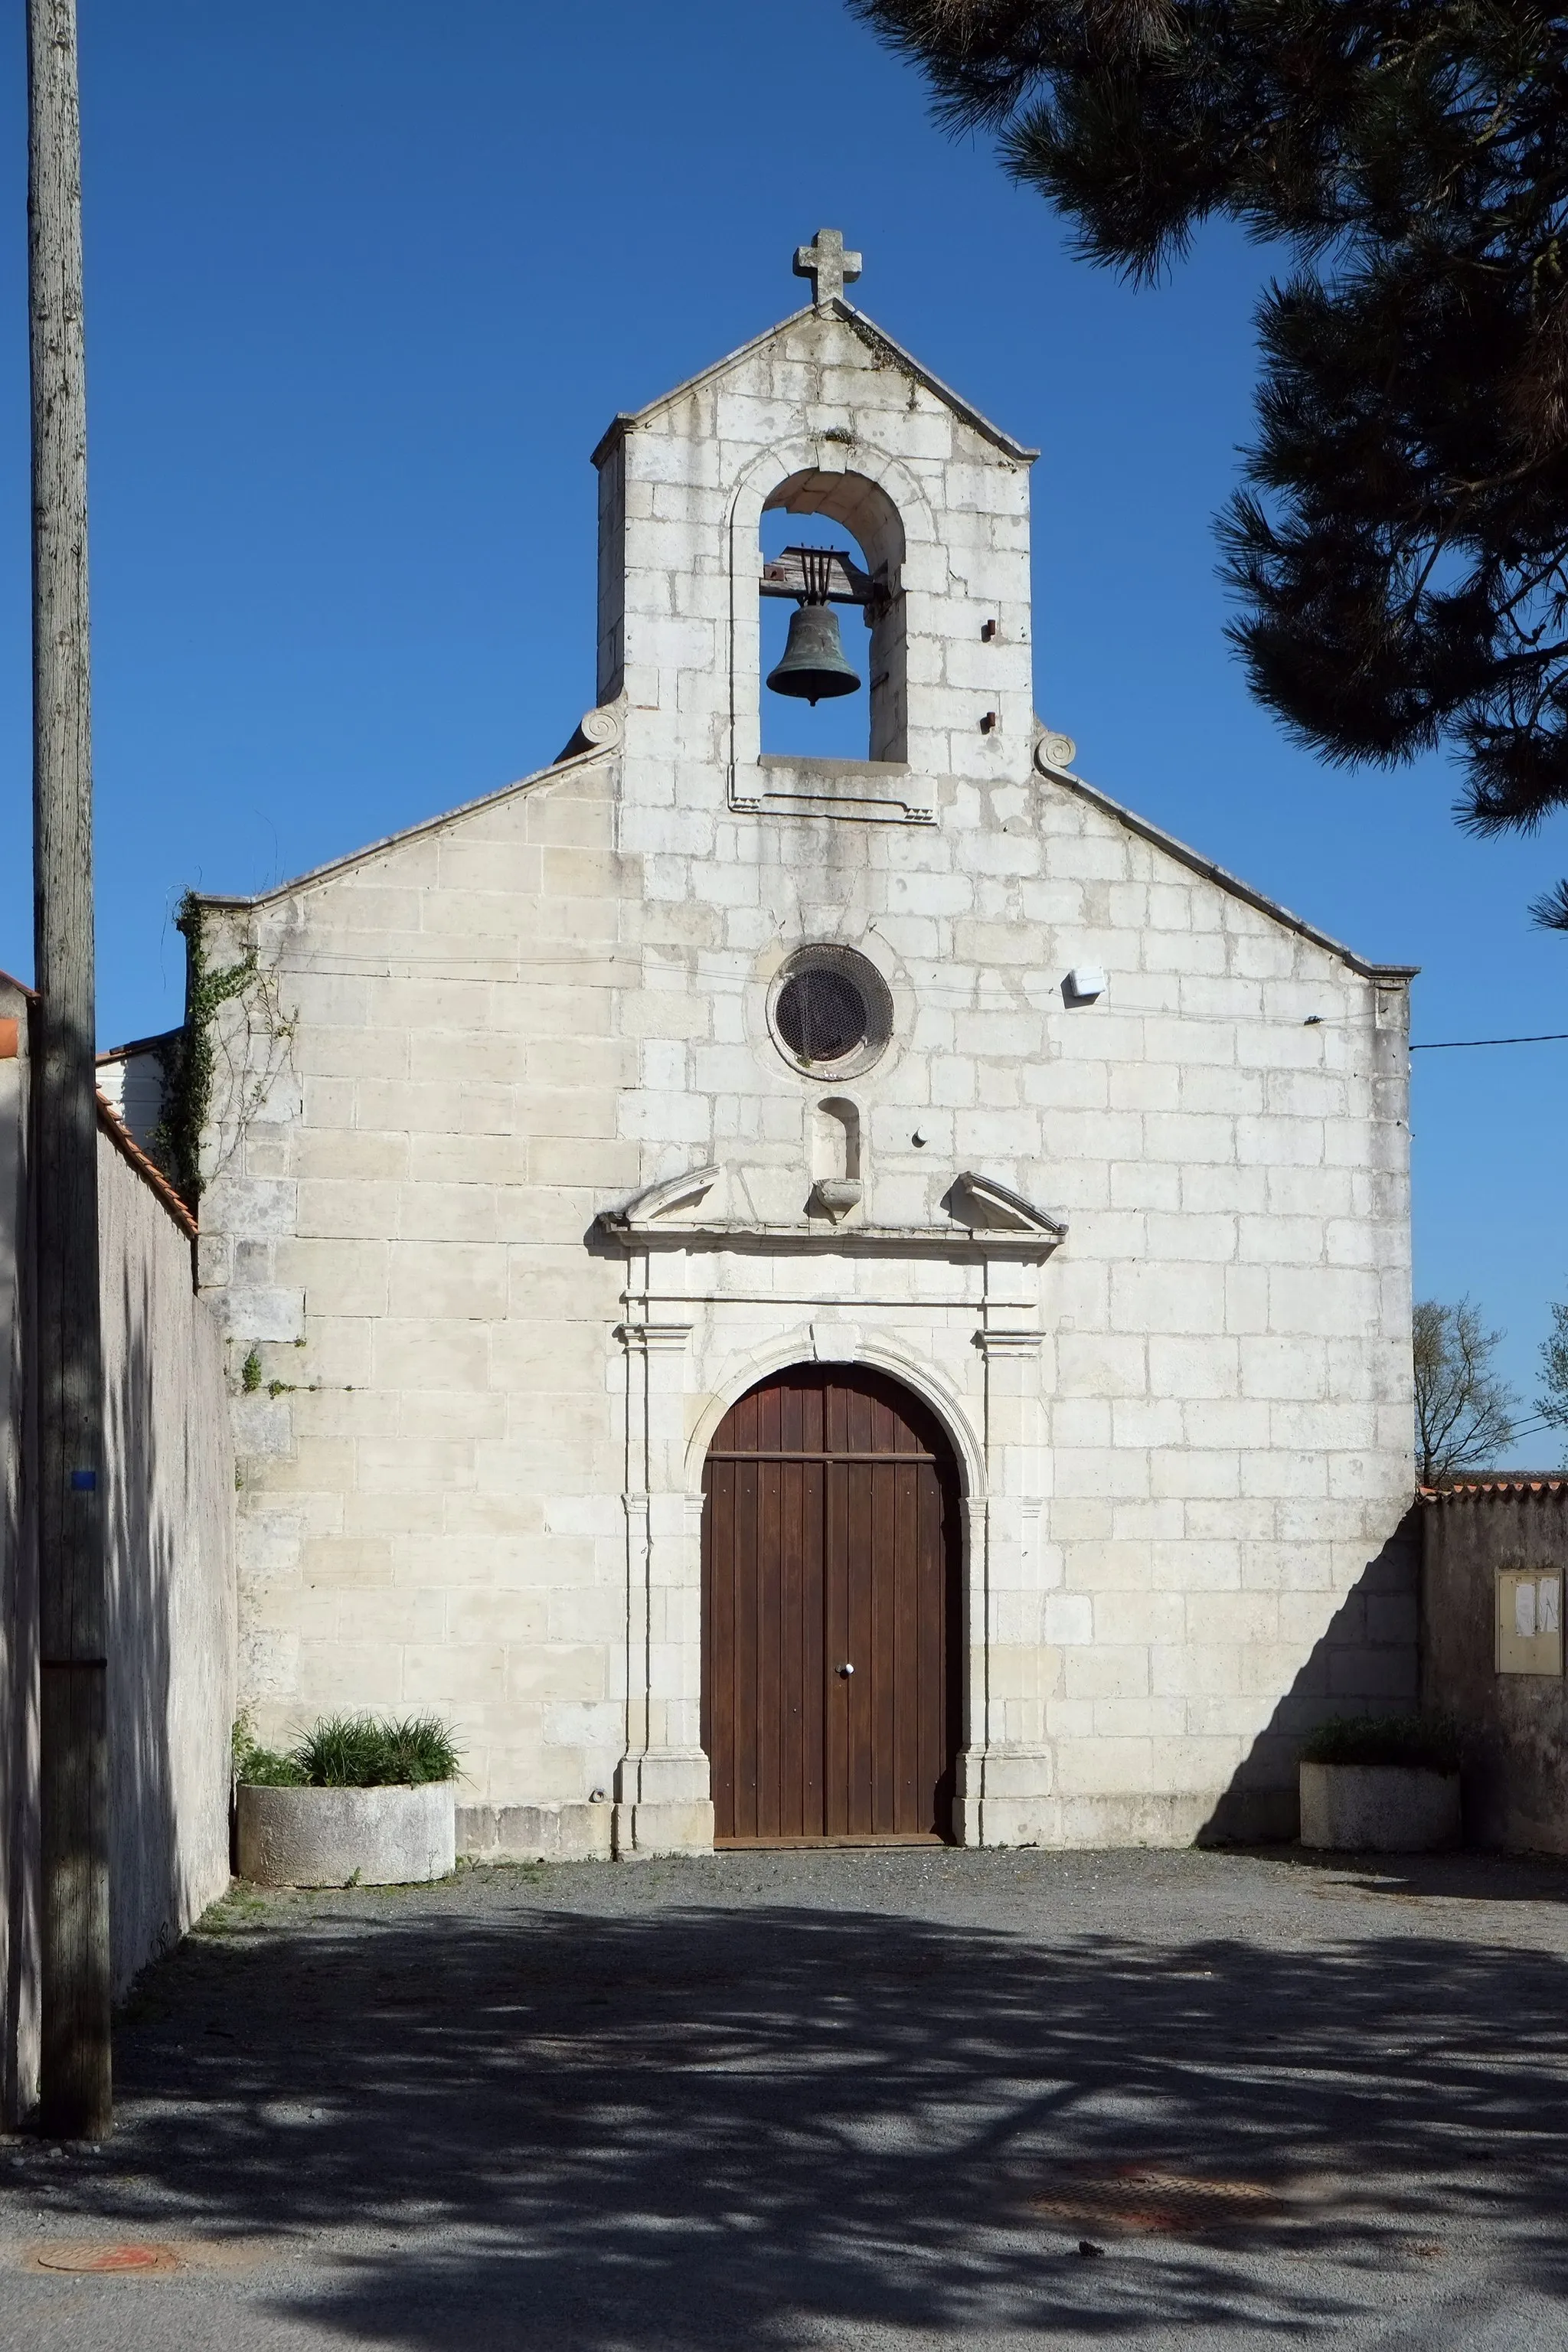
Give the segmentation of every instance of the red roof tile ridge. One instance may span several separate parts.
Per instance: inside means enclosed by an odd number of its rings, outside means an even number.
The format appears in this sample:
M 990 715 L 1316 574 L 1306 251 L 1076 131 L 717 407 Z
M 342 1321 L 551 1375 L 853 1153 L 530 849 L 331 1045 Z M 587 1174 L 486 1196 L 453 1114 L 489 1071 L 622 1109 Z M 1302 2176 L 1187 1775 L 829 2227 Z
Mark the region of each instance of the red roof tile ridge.
M 1422 1486 L 1417 1490 L 1423 1501 L 1435 1502 L 1528 1494 L 1568 1494 L 1568 1474 L 1563 1475 L 1476 1481 L 1458 1481 L 1443 1487 Z
M 186 1236 L 194 1242 L 198 1236 L 197 1223 L 183 1198 L 136 1141 L 102 1092 L 96 1092 L 99 1127 L 129 1166 L 140 1176 Z

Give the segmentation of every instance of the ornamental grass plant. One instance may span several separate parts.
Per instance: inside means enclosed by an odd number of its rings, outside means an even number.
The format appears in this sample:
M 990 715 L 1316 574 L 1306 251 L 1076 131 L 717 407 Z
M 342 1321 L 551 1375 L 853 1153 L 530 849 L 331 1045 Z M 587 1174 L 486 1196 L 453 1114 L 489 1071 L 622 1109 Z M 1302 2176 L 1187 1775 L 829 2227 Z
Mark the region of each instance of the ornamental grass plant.
M 1402 1715 L 1328 1717 L 1303 1741 L 1301 1761 L 1317 1765 L 1415 1769 L 1451 1774 L 1461 1769 L 1461 1728 L 1447 1716 L 1410 1713 Z
M 416 1785 L 449 1780 L 457 1776 L 460 1759 L 449 1727 L 433 1716 L 383 1719 L 363 1715 L 342 1715 L 321 1718 L 296 1746 L 286 1751 L 267 1749 L 254 1739 L 247 1717 L 241 1717 L 234 1734 L 235 1771 L 237 1781 L 253 1786 L 354 1788 Z

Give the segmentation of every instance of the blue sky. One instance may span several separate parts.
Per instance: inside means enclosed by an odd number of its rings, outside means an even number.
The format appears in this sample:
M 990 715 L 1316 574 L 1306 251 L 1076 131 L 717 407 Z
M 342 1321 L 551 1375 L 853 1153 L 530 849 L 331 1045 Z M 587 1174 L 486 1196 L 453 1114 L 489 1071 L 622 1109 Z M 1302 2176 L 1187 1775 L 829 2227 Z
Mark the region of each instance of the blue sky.
M 593 697 L 594 477 L 587 457 L 603 427 L 795 308 L 791 248 L 828 222 L 866 252 L 862 307 L 1041 457 L 1035 475 L 1037 709 L 1079 740 L 1080 772 L 1371 957 L 1420 963 L 1414 1034 L 1426 1040 L 1568 1028 L 1568 941 L 1530 929 L 1527 900 L 1568 868 L 1568 824 L 1525 841 L 1472 844 L 1449 821 L 1453 780 L 1437 761 L 1393 776 L 1326 770 L 1252 707 L 1226 646 L 1211 525 L 1248 431 L 1259 256 L 1229 233 L 1211 235 L 1163 289 L 1137 293 L 1073 260 L 1047 209 L 1005 184 L 984 143 L 952 144 L 929 124 L 921 87 L 830 0 L 616 0 L 566 14 L 503 0 L 279 0 L 253 10 L 209 0 L 82 0 L 102 1036 L 108 1041 L 165 1026 L 180 1013 L 181 953 L 167 916 L 185 883 L 240 892 L 266 885 L 535 768 L 557 751 Z M 1551 1297 L 1568 1296 L 1562 1206 L 1568 1045 L 1416 1057 L 1417 1288 L 1474 1297 L 1508 1331 L 1507 1369 L 1528 1391 Z M 27 475 L 23 45 L 18 22 L 0 62 L 10 235 L 0 254 L 0 966 L 30 970 Z

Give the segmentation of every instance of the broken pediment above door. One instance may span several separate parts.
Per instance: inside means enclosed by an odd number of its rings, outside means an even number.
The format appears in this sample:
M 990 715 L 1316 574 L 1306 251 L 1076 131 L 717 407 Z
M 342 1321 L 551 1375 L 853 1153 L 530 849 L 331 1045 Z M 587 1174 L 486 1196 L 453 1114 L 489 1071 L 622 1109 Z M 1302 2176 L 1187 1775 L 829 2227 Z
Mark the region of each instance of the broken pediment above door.
M 604 1211 L 596 1221 L 603 1234 L 626 1246 L 788 1255 L 816 1254 L 940 1256 L 993 1255 L 1036 1260 L 1048 1256 L 1066 1237 L 1068 1226 L 996 1181 L 969 1171 L 956 1179 L 942 1202 L 946 1221 L 930 1225 L 881 1224 L 848 1217 L 849 1202 L 838 1202 L 844 1223 L 824 1213 L 778 1217 L 757 1206 L 751 1216 L 714 1214 L 706 1199 L 721 1179 L 718 1168 L 707 1167 L 647 1189 L 621 1209 Z M 737 1179 L 733 1171 L 725 1189 L 734 1200 Z
M 975 1232 L 1032 1234 L 1058 1242 L 1065 1237 L 1067 1226 L 1013 1189 L 974 1171 L 962 1172 L 942 1202 L 955 1221 Z
M 618 1211 L 605 1213 L 602 1221 L 607 1227 L 638 1233 L 699 1206 L 721 1178 L 719 1167 L 710 1164 L 647 1187 Z

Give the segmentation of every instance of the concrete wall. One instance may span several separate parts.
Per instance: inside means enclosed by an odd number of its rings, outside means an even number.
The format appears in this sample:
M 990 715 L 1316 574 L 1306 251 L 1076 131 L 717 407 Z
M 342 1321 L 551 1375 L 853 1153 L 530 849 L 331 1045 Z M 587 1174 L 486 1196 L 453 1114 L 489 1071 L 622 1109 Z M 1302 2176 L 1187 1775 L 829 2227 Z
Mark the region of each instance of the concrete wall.
M 190 1228 L 126 1136 L 106 1119 L 98 1139 L 109 1548 L 112 1952 L 117 1991 L 180 1935 L 228 1883 L 229 1732 L 234 1713 L 233 1459 L 219 1332 L 194 1289 Z M 37 2092 L 37 1786 L 36 1562 L 27 1517 L 25 1396 L 26 1031 L 24 1008 L 18 1056 L 0 1062 L 0 1590 L 5 1603 L 0 1636 L 0 1819 L 5 1903 L 0 1925 L 0 2013 L 5 2113 L 24 2113 Z
M 1464 1795 L 1466 1839 L 1479 1845 L 1568 1853 L 1568 1685 L 1562 1675 L 1502 1674 L 1496 1671 L 1494 1626 L 1497 1572 L 1507 1568 L 1556 1569 L 1568 1582 L 1568 1481 L 1463 1486 L 1424 1502 L 1421 1702 L 1456 1716 L 1468 1736 Z
M 1068 776 L 1031 714 L 1029 457 L 849 318 L 800 317 L 614 431 L 602 446 L 601 680 L 609 696 L 554 771 L 258 901 L 206 901 L 215 966 L 257 953 L 257 986 L 222 1008 L 200 1257 L 205 1290 L 227 1322 L 241 1476 L 242 1693 L 276 1737 L 331 1705 L 437 1708 L 456 1723 L 487 1849 L 556 1808 L 563 1851 L 603 1835 L 595 1790 L 615 1790 L 617 1842 L 700 1843 L 708 1769 L 699 1744 L 700 1487 L 706 1433 L 748 1383 L 800 1357 L 870 1362 L 908 1381 L 943 1418 L 965 1470 L 968 1700 L 958 1818 L 966 1839 L 1091 1844 L 1294 1825 L 1294 1737 L 1337 1704 L 1409 1704 L 1415 1671 L 1409 1559 L 1389 1549 L 1412 1495 L 1405 975 L 1342 950 Z M 769 502 L 835 516 L 867 544 L 897 509 L 905 761 L 765 760 L 758 748 L 758 529 Z M 875 962 L 895 1007 L 889 1049 L 849 1082 L 812 1077 L 781 1050 L 772 1006 L 789 954 L 823 941 Z M 807 1208 L 822 1097 L 853 1099 L 862 1141 L 863 1202 L 830 1231 Z M 952 1200 L 965 1171 L 1000 1181 L 1069 1227 L 1059 1247 L 971 1229 Z M 708 1168 L 709 1182 L 614 1245 L 596 1219 L 645 1188 Z M 1063 977 L 1087 962 L 1110 975 L 1098 1003 L 1069 1002 Z M 252 1344 L 266 1384 L 237 1392 Z
M 110 1594 L 110 1699 L 115 1853 L 112 1878 L 112 1927 L 117 1986 L 178 1937 L 228 1884 L 230 1745 L 235 1713 L 234 1462 L 220 1331 L 194 1288 L 191 1240 L 149 1182 L 102 1132 L 99 1158 Z
M 26 1466 L 25 1312 L 27 1267 L 26 1167 L 29 994 L 0 974 L 0 2118 L 15 2119 L 31 2104 L 37 2061 L 37 1710 L 36 1553 Z

